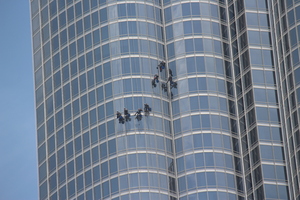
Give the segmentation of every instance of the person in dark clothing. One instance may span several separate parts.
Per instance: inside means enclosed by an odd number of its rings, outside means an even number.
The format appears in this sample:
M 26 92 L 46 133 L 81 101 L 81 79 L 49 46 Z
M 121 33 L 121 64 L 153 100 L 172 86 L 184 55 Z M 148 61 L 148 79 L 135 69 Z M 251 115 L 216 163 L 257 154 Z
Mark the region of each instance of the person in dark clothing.
M 148 104 L 144 104 L 144 112 L 146 112 L 150 111 L 149 108 L 150 108 Z
M 121 114 L 118 110 L 116 114 L 117 116 L 117 120 L 121 115 Z
M 140 107 L 137 112 L 135 114 L 137 120 L 140 121 L 142 118 L 142 113 L 141 115 L 142 110 Z
M 131 121 L 130 117 L 130 113 L 129 113 L 127 108 L 124 108 L 124 113 L 126 122 L 129 121 Z
M 146 116 L 148 116 L 150 111 L 151 111 L 151 109 L 148 104 L 144 104 L 144 111 Z
M 142 109 L 140 107 L 135 114 L 136 115 L 141 115 Z
M 125 124 L 124 123 L 124 119 L 121 115 L 119 118 L 119 123 Z
M 165 67 L 165 62 L 163 61 L 161 61 L 157 68 L 159 68 L 160 72 L 162 72 L 162 71 Z
M 173 76 L 172 71 L 173 70 L 169 69 L 169 75 L 172 76 Z
M 130 115 L 127 108 L 124 108 L 124 115 L 126 116 L 130 116 Z
M 116 113 L 117 117 L 118 120 L 120 121 L 118 122 L 124 124 L 124 119 L 121 114 L 121 113 L 117 111 L 117 115 Z
M 173 85 L 172 76 L 169 76 L 168 81 L 167 79 L 166 85 L 169 81 L 171 86 L 172 83 Z
M 178 89 L 177 88 L 177 83 L 176 82 L 172 82 L 171 89 L 174 88 Z
M 165 83 L 163 83 L 162 86 L 161 86 L 164 92 L 167 92 L 167 87 Z
M 157 84 L 159 82 L 158 78 L 160 77 L 156 74 L 154 76 L 154 80 L 155 80 Z
M 156 74 L 155 73 L 154 78 L 152 81 L 152 87 L 156 87 L 156 83 L 160 82 L 159 81 L 158 78 L 160 77 Z
M 152 88 L 157 86 L 156 85 L 154 78 L 152 81 Z
M 172 76 L 168 76 L 170 77 L 168 78 L 167 83 L 170 82 L 170 87 L 171 85 L 170 89 L 175 88 L 177 88 L 177 84 L 178 83 L 174 82 L 173 83 Z

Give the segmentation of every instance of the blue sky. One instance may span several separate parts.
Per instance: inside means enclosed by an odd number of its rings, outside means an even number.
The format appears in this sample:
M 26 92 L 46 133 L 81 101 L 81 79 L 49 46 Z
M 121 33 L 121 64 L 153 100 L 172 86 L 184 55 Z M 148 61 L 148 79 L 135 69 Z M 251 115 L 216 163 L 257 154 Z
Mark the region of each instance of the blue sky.
M 37 173 L 37 160 L 35 124 L 34 97 L 33 78 L 31 39 L 29 5 L 29 0 L 0 0 L 0 65 L 1 69 L 0 74 L 0 200 L 33 200 L 38 199 Z

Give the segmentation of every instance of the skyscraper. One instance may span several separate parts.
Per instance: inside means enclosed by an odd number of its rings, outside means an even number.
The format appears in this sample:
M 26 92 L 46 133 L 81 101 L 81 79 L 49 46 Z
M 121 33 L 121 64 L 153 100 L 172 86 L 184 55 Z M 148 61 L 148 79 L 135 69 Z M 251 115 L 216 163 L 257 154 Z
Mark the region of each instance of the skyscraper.
M 193 1 L 149 0 L 139 1 L 123 0 L 31 0 L 34 69 L 35 79 L 40 199 L 58 199 L 169 200 L 177 200 L 278 199 L 300 199 L 299 182 L 300 145 L 299 126 L 300 78 L 299 57 L 300 25 L 300 0 L 209 0 Z M 152 108 L 148 116 L 143 110 L 141 120 L 133 116 L 139 108 L 143 109 L 146 103 Z M 124 115 L 124 108 L 128 109 L 132 119 L 123 121 L 116 118 L 117 111 Z M 166 63 L 162 67 L 158 66 L 162 60 Z

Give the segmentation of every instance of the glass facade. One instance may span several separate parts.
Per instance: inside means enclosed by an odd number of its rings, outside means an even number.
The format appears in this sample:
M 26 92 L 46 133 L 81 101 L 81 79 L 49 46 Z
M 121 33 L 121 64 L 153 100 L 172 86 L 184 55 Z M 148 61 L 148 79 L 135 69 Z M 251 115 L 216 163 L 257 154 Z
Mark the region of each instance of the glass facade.
M 269 200 L 300 200 L 299 182 L 300 150 L 299 120 L 300 116 L 300 63 L 299 54 L 300 28 L 300 0 L 150 0 L 31 0 L 31 8 L 36 105 L 40 200 L 57 199 L 97 200 L 101 199 L 124 200 Z M 116 111 L 123 112 L 125 106 L 131 114 L 131 120 L 120 124 L 116 117 Z M 144 108 L 144 104 L 148 104 L 152 110 L 148 116 L 143 112 L 141 121 L 132 116 L 140 108 Z M 165 61 L 165 67 L 160 70 L 158 63 Z M 153 77 L 159 75 L 158 83 Z

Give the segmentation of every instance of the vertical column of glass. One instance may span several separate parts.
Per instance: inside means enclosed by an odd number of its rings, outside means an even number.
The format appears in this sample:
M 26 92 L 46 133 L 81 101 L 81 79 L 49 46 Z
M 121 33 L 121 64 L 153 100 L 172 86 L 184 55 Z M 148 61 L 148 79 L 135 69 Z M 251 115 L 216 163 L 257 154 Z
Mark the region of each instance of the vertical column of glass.
M 251 173 L 244 175 L 250 162 L 249 154 L 246 153 L 244 143 L 242 142 L 247 136 L 243 137 L 245 126 L 244 106 L 243 101 L 243 96 L 241 95 L 242 87 L 242 83 L 240 71 L 240 60 L 246 60 L 245 57 L 247 54 L 247 52 L 239 51 L 240 47 L 243 49 L 245 44 L 245 39 L 240 35 L 245 36 L 245 34 L 239 32 L 244 28 L 245 21 L 243 12 L 243 8 L 241 2 L 243 1 L 239 1 L 227 0 L 228 17 L 228 21 L 230 28 L 228 35 L 231 45 L 232 71 L 235 73 L 231 76 L 235 83 L 234 86 L 236 91 L 231 91 L 228 86 L 228 94 L 234 94 L 235 97 L 234 104 L 229 101 L 230 105 L 230 111 L 232 115 L 237 116 L 238 121 L 236 129 L 238 134 L 234 134 L 235 137 L 233 137 L 234 149 L 237 152 L 242 152 L 240 160 L 235 160 L 237 171 L 241 173 L 239 177 L 240 180 L 237 186 L 240 191 L 243 191 L 245 196 L 249 193 L 249 182 L 251 182 Z
M 69 0 L 63 1 L 32 0 L 32 6 L 34 59 L 36 83 L 36 94 L 40 191 L 40 199 L 153 199 L 170 199 L 175 192 L 174 185 L 172 138 L 170 134 L 170 120 L 167 95 L 160 91 L 160 87 L 152 88 L 151 84 L 154 74 L 158 72 L 156 68 L 158 62 L 164 58 L 162 36 L 161 12 L 159 3 L 151 1 L 147 2 L 107 1 L 86 0 L 78 1 Z M 143 108 L 144 103 L 149 104 L 152 109 L 150 116 L 146 116 L 139 122 L 132 117 L 131 121 L 124 124 L 119 124 L 115 116 L 116 110 L 122 112 L 125 106 L 132 115 L 139 108 Z
M 252 188 L 252 174 L 250 170 L 250 156 L 248 150 L 248 144 L 246 128 L 246 119 L 245 109 L 244 94 L 242 93 L 244 88 L 242 83 L 245 79 L 242 78 L 242 69 L 245 69 L 241 66 L 248 66 L 249 64 L 248 51 L 244 49 L 247 42 L 245 31 L 245 17 L 243 3 L 242 1 L 238 1 L 228 0 L 228 12 L 230 27 L 230 33 L 232 54 L 235 83 L 237 109 L 237 113 L 239 120 L 239 126 L 238 128 L 240 133 L 239 138 L 242 144 L 243 166 L 243 174 L 246 185 L 245 186 L 246 188 L 245 195 L 248 195 L 248 198 L 253 199 Z M 252 92 L 248 92 L 247 95 L 252 94 Z M 249 72 L 247 76 L 249 78 Z
M 286 170 L 280 119 L 275 76 L 275 71 L 273 59 L 273 49 L 271 43 L 270 27 L 268 19 L 269 14 L 266 1 L 248 0 L 250 1 L 236 1 L 235 11 L 238 18 L 237 22 L 236 41 L 237 47 L 235 53 L 235 71 L 237 91 L 238 111 L 240 122 L 240 129 L 242 137 L 242 146 L 244 157 L 244 166 L 248 198 L 254 198 L 261 199 L 265 198 L 288 199 Z
M 156 88 L 152 88 L 151 83 L 154 75 L 158 73 L 157 66 L 160 60 L 164 59 L 163 46 L 161 14 L 160 5 L 158 1 L 140 1 L 135 2 L 125 1 L 108 1 L 100 7 L 100 20 L 102 15 L 107 17 L 107 21 L 101 25 L 101 35 L 106 34 L 108 36 L 102 42 L 102 48 L 107 44 L 107 49 L 102 51 L 102 56 L 104 52 L 109 52 L 109 54 L 103 63 L 104 87 L 111 83 L 112 93 L 112 97 L 105 99 L 106 104 L 111 103 L 113 113 L 117 111 L 122 112 L 125 106 L 132 115 L 139 109 L 144 107 L 145 102 L 152 108 L 150 116 L 143 116 L 142 120 L 138 121 L 132 116 L 132 120 L 120 125 L 112 114 L 109 117 L 106 110 L 106 120 L 113 119 L 114 123 L 107 125 L 107 135 L 100 139 L 100 156 L 103 147 L 104 149 L 108 148 L 108 154 L 100 158 L 101 166 L 101 170 L 104 164 L 108 162 L 108 173 L 106 178 L 101 179 L 102 198 L 113 199 L 166 199 L 173 199 L 175 192 L 175 177 L 173 171 L 173 160 L 172 139 L 170 131 L 170 119 L 168 107 L 168 100 L 166 93 L 162 92 L 159 83 Z M 111 146 L 110 141 L 116 141 L 116 148 L 114 154 L 109 154 Z M 162 72 L 159 77 L 165 77 L 165 72 Z M 110 162 L 115 159 L 115 163 Z M 114 169 L 112 173 L 111 168 Z
M 226 86 L 228 81 L 225 63 L 226 62 L 228 66 L 229 60 L 228 44 L 222 39 L 221 26 L 227 31 L 226 23 L 220 20 L 219 10 L 226 13 L 225 8 L 221 6 L 215 1 L 204 1 L 198 2 L 180 1 L 164 1 L 164 11 L 166 32 L 166 36 L 169 66 L 173 73 L 173 81 L 177 82 L 177 89 L 172 89 L 173 95 L 172 106 L 177 168 L 178 180 L 178 191 L 180 199 L 233 199 L 238 198 L 238 193 L 236 180 L 238 180 L 236 174 L 240 172 L 234 165 L 234 160 L 239 160 L 239 154 L 236 158 L 233 150 L 232 135 L 233 130 L 231 127 L 231 118 L 228 104 L 229 100 L 234 101 L 233 96 L 228 95 Z
M 300 31 L 299 24 L 300 17 L 298 13 L 300 13 L 299 1 L 270 1 L 274 13 L 273 17 L 275 33 L 274 34 L 275 40 L 278 50 L 278 56 L 277 60 L 279 64 L 278 71 L 278 77 L 280 77 L 280 86 L 282 89 L 281 95 L 283 107 L 283 116 L 285 124 L 284 130 L 286 133 L 286 145 L 288 148 L 286 154 L 288 157 L 287 163 L 289 167 L 288 174 L 290 179 L 290 189 L 291 199 L 300 199 L 299 190 L 299 172 L 298 167 L 300 162 L 298 146 L 300 145 L 299 128 L 299 113 L 300 91 L 299 87 L 300 83 L 299 54 L 299 35 Z

